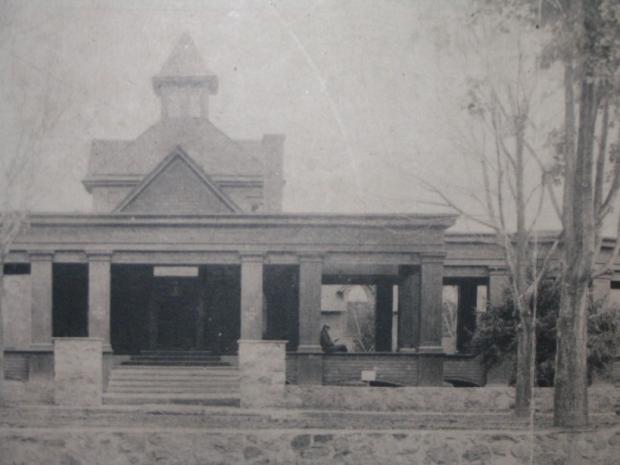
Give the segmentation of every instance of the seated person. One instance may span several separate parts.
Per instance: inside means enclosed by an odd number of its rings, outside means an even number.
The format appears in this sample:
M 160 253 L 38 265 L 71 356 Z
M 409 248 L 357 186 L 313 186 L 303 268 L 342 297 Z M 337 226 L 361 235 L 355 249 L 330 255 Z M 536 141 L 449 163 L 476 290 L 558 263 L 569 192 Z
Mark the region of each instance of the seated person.
M 321 331 L 320 338 L 320 342 L 323 352 L 327 353 L 342 352 L 348 352 L 347 347 L 343 344 L 335 344 L 335 342 L 339 340 L 336 338 L 333 342 L 329 333 L 330 327 L 328 324 L 325 324 Z

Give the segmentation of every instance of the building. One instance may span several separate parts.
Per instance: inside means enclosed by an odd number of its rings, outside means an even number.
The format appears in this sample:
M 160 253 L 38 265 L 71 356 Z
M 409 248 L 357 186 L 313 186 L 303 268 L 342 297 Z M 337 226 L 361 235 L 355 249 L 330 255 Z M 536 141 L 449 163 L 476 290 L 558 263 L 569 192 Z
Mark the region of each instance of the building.
M 315 365 L 323 363 L 319 343 L 322 284 L 361 284 L 377 286 L 377 348 L 397 360 L 408 358 L 406 384 L 442 384 L 441 314 L 442 270 L 446 252 L 444 233 L 455 221 L 454 215 L 339 215 L 282 213 L 284 135 L 266 135 L 260 140 L 233 140 L 210 123 L 209 98 L 217 92 L 217 77 L 207 70 L 190 37 L 183 36 L 152 83 L 161 103 L 161 119 L 132 141 L 94 140 L 84 185 L 93 197 L 93 214 L 34 214 L 28 230 L 15 241 L 5 269 L 9 288 L 5 322 L 8 370 L 16 377 L 32 379 L 51 377 L 54 337 L 101 337 L 107 367 L 119 356 L 147 349 L 204 350 L 234 355 L 238 340 L 287 340 L 290 381 L 318 383 L 326 379 Z M 399 288 L 398 353 L 392 355 L 392 286 Z
M 151 84 L 161 103 L 161 119 L 133 140 L 94 140 L 84 185 L 93 198 L 93 214 L 36 214 L 31 216 L 29 229 L 16 239 L 4 270 L 6 280 L 5 311 L 6 377 L 30 383 L 54 379 L 53 338 L 91 337 L 101 339 L 106 371 L 125 356 L 147 350 L 199 350 L 235 356 L 239 341 L 287 340 L 287 378 L 291 383 L 340 384 L 359 381 L 362 370 L 376 370 L 378 378 L 407 385 L 443 385 L 444 379 L 483 384 L 485 375 L 468 354 L 446 356 L 443 345 L 442 296 L 444 285 L 458 288 L 457 351 L 466 348 L 466 329 L 473 329 L 478 297 L 487 291 L 492 303 L 500 299 L 507 279 L 500 255 L 489 237 L 445 236 L 457 217 L 444 214 L 389 214 L 363 215 L 289 214 L 282 212 L 284 135 L 266 134 L 259 140 L 233 140 L 209 121 L 209 98 L 217 93 L 218 78 L 208 70 L 189 36 L 183 36 Z M 373 289 L 369 305 L 374 309 L 374 352 L 322 355 L 320 343 L 322 289 L 355 285 Z

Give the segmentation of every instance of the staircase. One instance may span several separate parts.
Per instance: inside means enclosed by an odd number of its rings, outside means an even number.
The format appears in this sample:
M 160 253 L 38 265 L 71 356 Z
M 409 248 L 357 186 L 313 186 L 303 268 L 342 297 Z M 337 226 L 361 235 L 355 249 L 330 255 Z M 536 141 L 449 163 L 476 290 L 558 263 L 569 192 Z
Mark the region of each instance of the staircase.
M 103 404 L 129 405 L 152 404 L 180 404 L 222 406 L 239 406 L 239 370 L 228 362 L 222 361 L 221 357 L 208 352 L 200 351 L 144 351 L 139 355 L 134 356 L 111 370 L 108 387 L 103 397 Z

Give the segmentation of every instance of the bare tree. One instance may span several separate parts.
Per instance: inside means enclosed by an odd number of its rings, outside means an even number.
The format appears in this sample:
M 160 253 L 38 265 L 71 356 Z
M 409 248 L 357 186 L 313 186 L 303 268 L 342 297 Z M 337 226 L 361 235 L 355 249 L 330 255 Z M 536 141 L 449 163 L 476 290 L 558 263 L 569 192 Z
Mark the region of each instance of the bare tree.
M 19 9 L 19 4 L 3 0 L 0 4 L 0 39 L 3 51 L 36 76 L 37 85 L 29 88 L 25 87 L 11 96 L 9 123 L 13 137 L 9 140 L 4 140 L 3 149 L 0 155 L 0 402 L 4 397 L 4 316 L 3 312 L 4 288 L 4 267 L 15 239 L 28 228 L 32 189 L 36 163 L 42 151 L 44 141 L 58 123 L 67 106 L 66 92 L 62 92 L 62 83 L 52 75 L 53 56 L 48 63 L 37 66 L 27 62 L 19 61 L 19 57 L 13 54 L 13 48 L 19 37 L 11 28 L 12 19 Z M 9 73 L 1 78 L 14 82 L 22 77 L 18 75 Z M 20 67 L 16 65 L 10 68 L 14 70 Z
M 620 221 L 616 235 L 616 247 L 607 264 L 600 268 L 595 267 L 602 240 L 602 228 L 617 199 L 620 186 L 620 161 L 617 148 L 620 138 L 613 144 L 609 141 L 613 118 L 609 116 L 613 108 L 618 112 L 618 70 L 620 38 L 620 2 L 616 0 L 566 0 L 555 5 L 564 72 L 565 113 L 562 149 L 564 178 L 562 222 L 563 228 L 562 267 L 562 283 L 557 342 L 554 401 L 554 422 L 562 426 L 580 426 L 588 423 L 587 381 L 587 315 L 588 293 L 593 277 L 607 272 L 617 257 L 619 248 Z
M 535 28 L 520 24 L 515 27 L 508 21 L 502 22 L 496 17 L 492 24 L 485 23 L 484 18 L 477 18 L 470 26 L 467 36 L 458 39 L 475 57 L 478 67 L 467 80 L 467 95 L 464 104 L 468 128 L 459 130 L 459 124 L 450 125 L 449 131 L 456 134 L 458 148 L 477 165 L 477 179 L 473 187 L 460 190 L 457 196 L 447 189 L 420 178 L 421 183 L 438 198 L 441 205 L 454 209 L 465 218 L 476 223 L 493 232 L 497 245 L 501 248 L 510 278 L 510 292 L 518 312 L 516 399 L 515 413 L 519 416 L 529 416 L 534 381 L 535 351 L 535 309 L 533 296 L 555 253 L 559 242 L 558 237 L 543 249 L 537 246 L 536 227 L 545 204 L 555 205 L 553 185 L 553 178 L 548 175 L 548 163 L 538 157 L 535 148 L 540 129 L 531 106 L 542 97 L 536 77 L 538 70 L 537 57 L 528 56 L 528 43 L 536 33 Z M 498 73 L 495 57 L 511 52 L 515 58 L 509 73 Z M 502 28 L 503 41 L 510 46 L 510 51 L 493 49 L 495 42 L 493 28 Z
M 548 69 L 559 63 L 563 69 L 563 121 L 555 125 L 561 129 L 555 132 L 556 166 L 546 172 L 551 176 L 558 175 L 561 182 L 561 202 L 556 200 L 553 187 L 547 188 L 555 209 L 560 214 L 562 228 L 560 253 L 562 286 L 557 340 L 554 400 L 554 422 L 561 426 L 580 426 L 588 423 L 587 386 L 587 303 L 592 279 L 608 271 L 617 258 L 620 247 L 617 240 L 615 249 L 605 265 L 597 268 L 597 258 L 601 248 L 603 227 L 617 201 L 620 184 L 620 158 L 618 153 L 619 133 L 615 142 L 611 141 L 613 124 L 618 122 L 618 67 L 620 60 L 620 0 L 507 0 L 500 2 L 481 0 L 482 8 L 496 16 L 510 16 L 513 21 L 545 30 L 549 34 L 546 43 L 539 52 L 541 63 Z M 526 149 L 537 161 L 542 159 L 532 146 L 525 144 Z M 620 221 L 616 234 L 616 240 L 620 232 Z

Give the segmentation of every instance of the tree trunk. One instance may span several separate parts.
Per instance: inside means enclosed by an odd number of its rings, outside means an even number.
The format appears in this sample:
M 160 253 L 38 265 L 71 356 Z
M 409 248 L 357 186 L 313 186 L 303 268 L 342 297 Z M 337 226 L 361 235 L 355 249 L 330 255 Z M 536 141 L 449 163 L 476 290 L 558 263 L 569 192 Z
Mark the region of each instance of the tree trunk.
M 515 402 L 515 415 L 522 417 L 529 415 L 533 387 L 532 378 L 532 350 L 535 335 L 533 331 L 532 313 L 527 293 L 530 282 L 528 275 L 529 264 L 529 236 L 526 224 L 526 197 L 524 185 L 525 179 L 524 145 L 526 117 L 519 112 L 514 118 L 515 136 L 515 172 L 516 196 L 515 194 L 517 227 L 516 234 L 516 251 L 513 290 L 513 297 L 517 305 L 519 316 L 519 322 L 517 340 L 517 364 Z
M 562 252 L 562 286 L 560 308 L 557 326 L 556 366 L 554 386 L 554 423 L 558 426 L 582 426 L 588 424 L 587 383 L 587 298 L 596 244 L 596 227 L 594 207 L 593 171 L 594 165 L 593 152 L 594 138 L 598 105 L 597 93 L 592 76 L 591 61 L 586 57 L 583 61 L 579 101 L 579 122 L 577 136 L 577 146 L 574 155 L 574 169 L 566 172 L 563 226 L 564 232 L 564 242 Z
M 516 375 L 515 398 L 515 414 L 519 417 L 527 417 L 530 413 L 533 381 L 532 377 L 533 373 L 532 367 L 533 353 L 534 346 L 533 341 L 534 337 L 532 325 L 528 322 L 524 324 L 522 320 L 517 335 L 517 360 Z
M 587 370 L 587 283 L 578 284 L 565 281 L 562 286 L 560 304 L 560 313 L 557 324 L 557 337 L 556 368 L 554 384 L 554 425 L 559 426 L 582 426 L 588 424 Z

